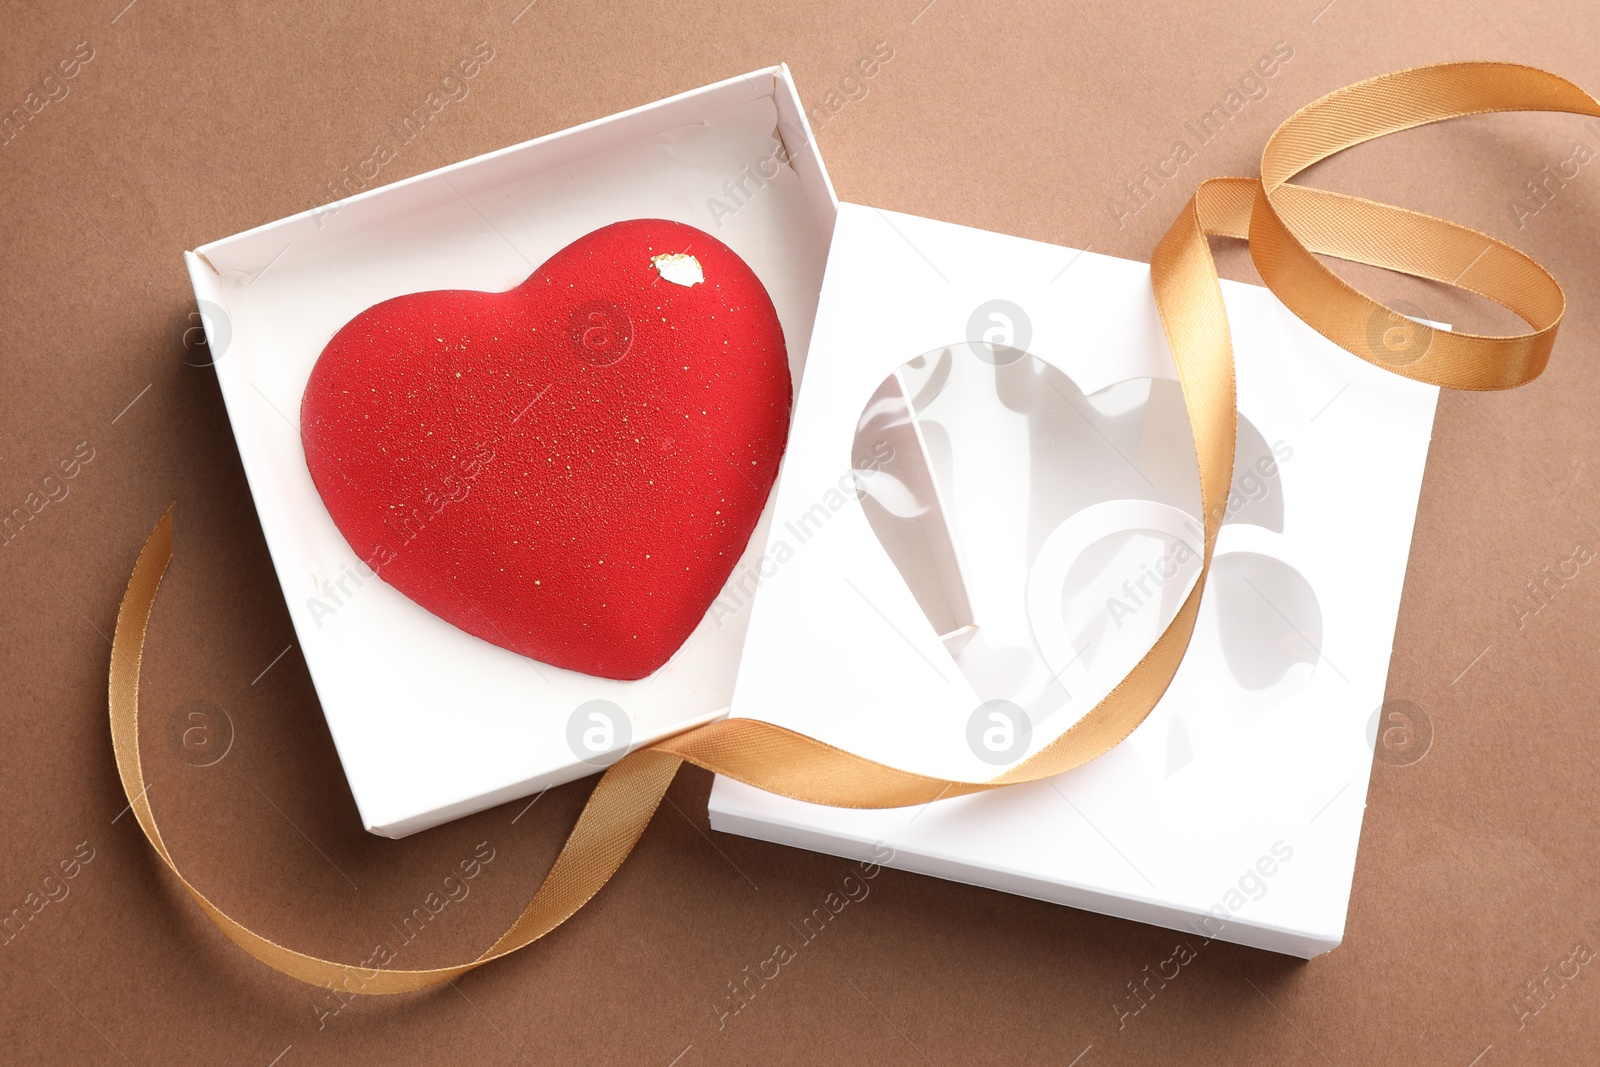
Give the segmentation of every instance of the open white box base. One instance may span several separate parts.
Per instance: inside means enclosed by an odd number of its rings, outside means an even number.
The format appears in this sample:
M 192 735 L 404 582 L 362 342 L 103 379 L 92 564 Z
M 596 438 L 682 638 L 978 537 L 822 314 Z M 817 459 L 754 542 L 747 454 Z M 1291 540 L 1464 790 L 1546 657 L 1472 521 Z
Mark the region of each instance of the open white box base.
M 1318 336 L 1259 287 L 1223 282 L 1235 350 L 1241 423 L 1277 456 L 1271 486 L 1281 505 L 1269 519 L 1246 503 L 1224 528 L 1193 645 L 1166 697 L 1128 741 L 1077 771 L 1034 784 L 908 809 L 860 812 L 801 804 L 718 778 L 709 802 L 713 828 L 853 858 L 892 856 L 889 865 L 1307 958 L 1341 941 L 1372 758 L 1368 728 L 1381 703 L 1438 390 L 1367 365 Z M 853 495 L 844 499 L 862 407 L 898 365 L 966 339 L 973 310 L 999 297 L 1025 309 L 1032 323 L 1028 351 L 1064 373 L 1086 395 L 1130 377 L 1174 378 L 1144 265 L 852 205 L 841 205 L 807 372 L 776 497 L 775 518 L 733 702 L 733 714 L 758 717 L 907 770 L 968 780 L 990 779 L 1000 770 L 967 743 L 977 705 L 1003 695 L 977 684 L 922 609 Z M 1074 680 L 1067 712 L 1039 718 L 1026 752 L 1035 752 L 1094 704 L 1120 671 Z M 1284 670 L 1238 655 L 1277 614 L 1288 626 Z M 1028 499 L 1028 453 L 1020 452 L 1016 469 L 990 467 L 990 500 Z M 958 537 L 981 635 L 989 561 Z M 1273 573 L 1290 572 L 1311 592 L 1308 604 L 1274 603 Z M 1270 611 L 1238 606 L 1252 583 Z
M 367 306 L 398 295 L 436 289 L 508 290 L 558 249 L 602 225 L 630 218 L 664 218 L 704 228 L 739 253 L 765 283 L 781 320 L 797 383 L 807 349 L 836 206 L 787 71 L 779 66 L 423 175 L 201 247 L 187 259 L 239 451 L 303 652 L 365 826 L 396 838 L 593 772 L 634 747 L 725 713 L 748 615 L 742 610 L 709 614 L 677 654 L 650 678 L 633 683 L 598 679 L 536 663 L 454 629 L 377 579 L 358 580 L 358 560 L 328 516 L 306 470 L 297 424 L 301 394 L 315 359 L 336 329 Z M 579 705 L 598 698 L 619 704 L 631 720 L 604 752 L 579 752 L 569 743 L 568 720 Z M 762 519 L 746 557 L 758 557 L 768 519 Z

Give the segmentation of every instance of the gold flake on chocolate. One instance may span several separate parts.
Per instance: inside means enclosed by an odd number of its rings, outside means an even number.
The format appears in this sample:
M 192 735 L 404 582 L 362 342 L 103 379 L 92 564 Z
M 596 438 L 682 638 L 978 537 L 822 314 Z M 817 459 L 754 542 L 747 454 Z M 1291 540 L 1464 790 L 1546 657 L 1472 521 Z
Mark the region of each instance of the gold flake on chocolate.
M 653 256 L 651 262 L 664 280 L 686 287 L 704 282 L 704 275 L 699 261 L 692 255 L 685 253 L 666 253 Z

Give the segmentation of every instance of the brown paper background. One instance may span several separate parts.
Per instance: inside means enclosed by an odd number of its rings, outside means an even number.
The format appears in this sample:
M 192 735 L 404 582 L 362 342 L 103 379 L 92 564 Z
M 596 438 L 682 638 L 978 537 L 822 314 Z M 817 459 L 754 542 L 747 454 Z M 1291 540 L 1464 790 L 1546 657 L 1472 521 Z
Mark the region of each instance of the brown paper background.
M 1 154 L 0 508 L 18 506 L 80 441 L 95 457 L 1 554 L 0 912 L 21 906 L 81 841 L 95 851 L 69 888 L 0 948 L 0 1059 L 20 1063 L 807 1063 L 1578 1063 L 1600 1059 L 1600 971 L 1585 967 L 1519 1024 L 1509 1002 L 1600 937 L 1595 861 L 1594 682 L 1600 661 L 1600 569 L 1585 569 L 1522 627 L 1509 604 L 1542 567 L 1600 542 L 1600 386 L 1592 355 L 1600 330 L 1600 161 L 1585 168 L 1519 230 L 1507 202 L 1580 139 L 1600 150 L 1600 129 L 1571 118 L 1506 116 L 1464 121 L 1363 148 L 1319 168 L 1315 181 L 1447 216 L 1515 241 L 1565 281 L 1572 306 L 1545 377 L 1514 394 L 1442 397 L 1387 690 L 1425 710 L 1435 738 L 1419 763 L 1375 766 L 1344 946 L 1310 963 L 1214 942 L 1120 1029 L 1114 1004 L 1181 939 L 1163 930 L 889 870 L 721 1029 L 713 1008 L 849 871 L 847 862 L 708 831 L 705 773 L 684 772 L 634 857 L 592 906 L 536 948 L 434 991 L 348 1004 L 270 972 L 224 941 L 160 868 L 123 808 L 104 709 L 108 637 L 138 545 L 169 502 L 177 500 L 177 554 L 155 614 L 147 666 L 145 759 L 155 809 L 178 861 L 213 899 L 282 943 L 358 960 L 482 841 L 496 858 L 400 957 L 406 967 L 470 958 L 495 937 L 535 887 L 588 790 L 581 782 L 396 843 L 363 833 L 298 651 L 284 610 L 214 381 L 195 336 L 182 250 L 313 205 L 481 39 L 494 44 L 495 60 L 382 174 L 396 179 L 782 59 L 813 107 L 881 40 L 896 51 L 867 89 L 820 125 L 817 137 L 841 198 L 1143 259 L 1195 184 L 1209 174 L 1253 174 L 1263 137 L 1298 105 L 1361 76 L 1462 57 L 1527 61 L 1600 89 L 1600 13 L 1590 5 L 1489 0 L 1181 3 L 819 3 L 789 6 L 672 0 L 628 6 L 564 1 L 372 5 L 101 0 L 69 5 L 7 5 L 0 41 L 0 106 L 10 109 L 82 40 L 96 56 Z M 1296 56 L 1153 201 L 1120 229 L 1104 203 L 1280 41 Z M 192 701 L 224 708 L 236 736 L 221 762 L 193 767 L 175 736 Z M 1409 296 L 1458 325 L 1509 325 L 1472 304 L 1363 274 L 1377 296 Z M 1225 248 L 1225 273 L 1253 277 L 1245 254 Z

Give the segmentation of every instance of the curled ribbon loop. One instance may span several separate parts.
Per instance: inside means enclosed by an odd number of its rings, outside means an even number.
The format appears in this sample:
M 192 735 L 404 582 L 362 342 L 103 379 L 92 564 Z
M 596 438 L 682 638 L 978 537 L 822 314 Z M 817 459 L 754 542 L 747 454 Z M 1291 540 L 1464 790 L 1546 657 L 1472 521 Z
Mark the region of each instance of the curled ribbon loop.
M 1307 105 L 1283 123 L 1267 141 L 1247 233 L 1254 262 L 1266 285 L 1298 316 L 1335 343 L 1362 358 L 1420 381 L 1458 389 L 1492 390 L 1516 387 L 1536 378 L 1546 365 L 1564 309 L 1564 296 L 1556 280 L 1532 258 L 1493 237 L 1445 220 L 1355 197 L 1289 184 L 1293 177 L 1311 165 L 1355 144 L 1418 126 L 1467 115 L 1516 110 L 1600 115 L 1600 101 L 1559 76 L 1531 67 L 1505 63 L 1455 63 L 1404 70 L 1351 85 Z M 1499 338 L 1440 330 L 1413 322 L 1359 292 L 1314 258 L 1313 252 L 1378 266 L 1471 291 L 1501 304 L 1534 327 L 1531 333 Z M 1374 341 L 1373 323 L 1385 316 L 1394 324 L 1418 331 L 1421 356 L 1403 367 Z
M 879 808 L 920 804 L 1053 776 L 1087 763 L 1123 741 L 1153 709 L 1174 677 L 1192 636 L 1232 475 L 1237 424 L 1231 339 L 1209 237 L 1245 238 L 1264 282 L 1289 309 L 1326 337 L 1356 356 L 1409 378 L 1458 389 L 1497 390 L 1525 384 L 1544 370 L 1565 307 L 1555 278 L 1522 252 L 1484 233 L 1418 212 L 1294 184 L 1290 180 L 1320 160 L 1368 140 L 1446 119 L 1498 111 L 1557 111 L 1600 117 L 1600 101 L 1555 74 L 1516 64 L 1471 62 L 1414 68 L 1362 81 L 1319 98 L 1287 119 L 1265 143 L 1259 179 L 1221 178 L 1204 181 L 1156 248 L 1150 268 L 1156 303 L 1178 373 L 1196 446 L 1204 521 L 1201 575 L 1169 625 L 1135 667 L 1094 709 L 1028 759 L 988 782 L 948 780 L 886 766 L 785 728 L 751 719 L 727 719 L 688 731 L 627 755 L 603 775 L 552 867 L 524 911 L 495 944 L 471 962 L 425 970 L 366 968 L 320 959 L 280 945 L 231 919 L 183 877 L 163 841 L 150 805 L 139 755 L 138 682 L 147 625 L 171 552 L 171 509 L 157 525 L 138 559 L 119 613 L 109 677 L 110 723 L 118 769 L 136 819 L 158 856 L 222 932 L 261 962 L 302 981 L 357 993 L 398 993 L 437 984 L 519 949 L 556 928 L 598 892 L 633 849 L 683 761 L 799 801 L 842 807 Z M 1432 329 L 1362 294 L 1317 259 L 1318 254 L 1364 263 L 1465 289 L 1501 304 L 1529 323 L 1532 332 L 1502 338 Z M 1381 339 L 1396 328 L 1414 339 L 1399 356 Z
M 252 931 L 223 912 L 184 877 L 167 848 L 151 808 L 139 750 L 138 689 L 145 638 L 158 587 L 172 556 L 172 510 L 170 506 L 142 548 L 120 607 L 113 642 L 109 680 L 110 721 L 116 764 L 134 815 L 153 849 L 205 914 L 229 939 L 260 961 L 285 974 L 311 984 L 356 993 L 381 994 L 407 992 L 438 984 L 521 948 L 557 927 L 586 903 L 606 883 L 633 848 L 680 766 L 679 760 L 646 750 L 634 753 L 608 771 L 596 787 L 540 889 L 514 923 L 488 950 L 470 962 L 439 968 L 411 970 L 366 967 L 339 963 L 295 951 Z

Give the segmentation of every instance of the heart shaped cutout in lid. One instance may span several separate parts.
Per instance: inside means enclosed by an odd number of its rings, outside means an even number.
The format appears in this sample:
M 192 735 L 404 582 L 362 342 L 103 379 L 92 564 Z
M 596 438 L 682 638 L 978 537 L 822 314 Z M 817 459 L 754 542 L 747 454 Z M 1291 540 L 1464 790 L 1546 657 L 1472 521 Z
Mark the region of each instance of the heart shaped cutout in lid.
M 974 722 L 1000 724 L 972 735 L 1000 738 L 1004 752 L 973 751 L 995 765 L 1012 764 L 1045 739 L 1029 743 L 1037 727 L 1057 713 L 1080 718 L 1134 666 L 1173 618 L 1199 574 L 1202 544 L 1195 454 L 1179 384 L 1165 378 L 1131 378 L 1086 394 L 1059 368 L 1022 350 L 969 342 L 931 351 L 898 367 L 875 391 L 863 409 L 853 447 L 858 494 L 869 525 L 978 699 Z M 1175 772 L 1206 748 L 1303 687 L 1318 657 L 1321 623 L 1316 597 L 1301 574 L 1280 557 L 1284 505 L 1273 454 L 1293 451 L 1267 445 L 1248 419 L 1240 418 L 1239 469 L 1195 645 L 1238 690 L 1227 707 L 1163 708 L 1133 735 L 1151 752 L 1139 756 L 1158 777 Z

